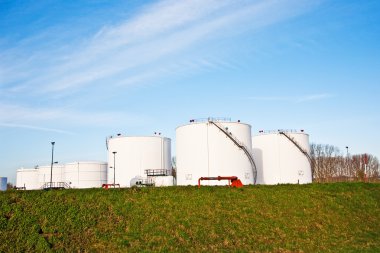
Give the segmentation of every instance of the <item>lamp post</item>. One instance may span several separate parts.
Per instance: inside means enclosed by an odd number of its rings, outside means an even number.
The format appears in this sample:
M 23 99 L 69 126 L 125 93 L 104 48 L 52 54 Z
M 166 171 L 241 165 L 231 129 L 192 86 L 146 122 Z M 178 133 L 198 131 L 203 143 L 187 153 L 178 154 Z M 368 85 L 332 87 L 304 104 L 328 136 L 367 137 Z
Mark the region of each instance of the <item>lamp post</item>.
M 348 152 L 348 148 L 350 147 L 346 146 L 346 168 L 347 172 L 346 170 L 347 175 L 350 175 L 349 170 L 349 163 Z
M 114 167 L 113 165 L 114 173 L 114 181 L 113 184 L 115 189 L 115 156 L 117 152 L 115 151 L 112 152 L 114 156 Z
M 54 148 L 55 142 L 51 142 L 52 146 L 52 153 L 51 166 L 51 170 L 50 185 L 50 189 L 52 186 L 52 175 L 53 165 L 54 161 L 53 163 L 54 152 Z

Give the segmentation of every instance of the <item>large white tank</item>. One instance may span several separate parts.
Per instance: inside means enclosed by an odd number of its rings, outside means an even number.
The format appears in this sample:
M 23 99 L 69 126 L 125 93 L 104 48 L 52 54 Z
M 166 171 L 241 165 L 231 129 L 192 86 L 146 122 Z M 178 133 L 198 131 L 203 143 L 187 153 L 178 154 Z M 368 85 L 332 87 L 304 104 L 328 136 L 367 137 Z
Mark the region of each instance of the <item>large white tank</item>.
M 39 187 L 42 187 L 45 183 L 50 182 L 51 178 L 51 165 L 46 165 L 42 166 L 39 166 L 38 169 L 38 181 Z M 52 182 L 64 182 L 64 165 L 57 164 L 53 164 L 52 173 Z
M 222 119 L 222 120 L 210 118 L 202 121 L 191 120 L 189 124 L 181 126 L 176 129 L 176 153 L 177 175 L 177 185 L 197 185 L 199 177 L 236 176 L 241 180 L 244 185 L 255 184 L 256 169 L 252 163 L 251 146 L 251 126 L 243 123 Z M 202 181 L 202 185 L 227 185 L 229 181 Z
M 30 169 L 21 168 L 16 171 L 16 187 L 19 188 L 23 188 L 26 190 L 33 190 L 40 189 L 40 186 L 38 182 L 38 169 L 34 168 Z
M 0 191 L 6 191 L 7 189 L 7 177 L 0 177 Z
M 310 156 L 309 135 L 305 133 L 301 130 L 301 132 L 280 130 L 275 132 L 266 132 L 260 131 L 259 135 L 253 137 L 252 141 L 254 158 L 258 169 L 258 173 L 257 184 L 294 184 L 298 183 L 303 184 L 312 182 L 312 177 L 310 161 Z
M 104 162 L 79 161 L 81 162 L 66 163 L 64 167 L 64 181 L 69 184 L 71 188 L 98 188 L 103 186 L 101 185 L 107 183 L 107 164 L 108 163 Z
M 113 184 L 115 175 L 115 183 L 120 185 L 122 187 L 130 187 L 130 180 L 136 177 L 146 177 L 145 170 L 163 170 L 167 171 L 167 175 L 171 175 L 171 139 L 159 135 L 153 136 L 125 136 L 120 135 L 108 138 L 107 142 L 108 154 L 108 173 L 107 180 L 109 184 Z M 114 156 L 113 152 L 116 152 Z

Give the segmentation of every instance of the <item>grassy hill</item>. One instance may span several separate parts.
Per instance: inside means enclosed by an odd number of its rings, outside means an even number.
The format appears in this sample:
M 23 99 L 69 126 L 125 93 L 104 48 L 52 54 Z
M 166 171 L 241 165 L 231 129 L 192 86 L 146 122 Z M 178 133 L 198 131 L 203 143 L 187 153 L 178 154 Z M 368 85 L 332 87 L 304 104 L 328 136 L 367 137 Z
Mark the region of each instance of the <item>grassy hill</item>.
M 118 252 L 165 251 L 195 252 L 204 251 L 220 252 L 235 251 L 316 252 L 380 252 L 380 184 L 350 183 L 328 184 L 261 186 L 251 186 L 238 189 L 223 187 L 183 187 L 104 190 L 100 189 L 44 191 L 11 191 L 0 193 L 0 252 L 43 251 L 79 251 Z

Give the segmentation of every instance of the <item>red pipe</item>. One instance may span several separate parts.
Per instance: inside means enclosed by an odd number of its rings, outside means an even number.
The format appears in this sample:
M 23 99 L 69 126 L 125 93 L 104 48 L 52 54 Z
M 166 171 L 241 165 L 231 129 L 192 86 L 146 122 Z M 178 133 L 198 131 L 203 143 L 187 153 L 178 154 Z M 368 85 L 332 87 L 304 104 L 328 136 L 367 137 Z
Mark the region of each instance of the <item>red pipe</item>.
M 228 184 L 229 186 L 231 185 L 231 181 L 235 181 L 238 180 L 238 177 L 234 176 L 220 176 L 216 177 L 200 177 L 198 180 L 198 187 L 199 189 L 201 185 L 201 181 L 204 180 L 219 180 L 217 181 L 224 180 L 228 180 Z

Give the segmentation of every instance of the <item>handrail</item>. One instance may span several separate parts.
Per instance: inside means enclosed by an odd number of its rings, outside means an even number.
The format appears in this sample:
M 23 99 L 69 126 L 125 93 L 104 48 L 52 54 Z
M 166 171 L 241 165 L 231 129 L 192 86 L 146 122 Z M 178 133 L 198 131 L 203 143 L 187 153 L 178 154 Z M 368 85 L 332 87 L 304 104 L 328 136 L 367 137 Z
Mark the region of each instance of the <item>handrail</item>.
M 227 122 L 231 122 L 232 121 L 231 118 L 225 117 L 207 117 L 209 118 L 204 118 L 192 119 L 191 118 L 190 123 L 199 123 L 213 121 Z
M 144 171 L 147 176 L 167 176 L 171 175 L 171 170 L 163 169 L 148 169 Z
M 295 141 L 294 138 L 291 137 L 283 131 L 279 131 L 279 133 L 283 135 L 297 147 L 300 151 L 302 153 L 306 156 L 310 164 L 312 164 L 312 160 L 310 156 L 307 151 L 306 151 L 298 144 L 299 143 Z
M 65 182 L 48 182 L 44 183 L 41 187 L 41 189 L 70 189 L 71 187 Z
M 211 119 L 209 119 L 209 123 L 213 124 L 214 125 L 220 130 L 236 145 L 244 151 L 250 162 L 252 169 L 253 174 L 254 184 L 256 184 L 257 174 L 257 169 L 252 155 L 249 151 L 247 147 L 240 141 L 235 137 L 234 136 L 233 137 L 231 132 L 227 132 L 225 128 L 224 128 L 222 124 L 216 122 Z

